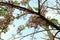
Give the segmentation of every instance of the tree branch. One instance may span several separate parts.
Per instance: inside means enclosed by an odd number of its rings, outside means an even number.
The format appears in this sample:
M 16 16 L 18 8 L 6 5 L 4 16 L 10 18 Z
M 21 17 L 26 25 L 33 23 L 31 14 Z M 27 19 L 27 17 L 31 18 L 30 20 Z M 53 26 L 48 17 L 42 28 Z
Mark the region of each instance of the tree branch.
M 43 16 L 38 14 L 38 13 L 31 10 L 27 9 L 23 7 L 18 6 L 8 3 L 4 2 L 0 2 L 1 4 L 5 4 L 6 6 L 6 4 L 18 9 L 25 11 L 26 10 L 32 14 L 36 14 L 40 16 L 40 18 L 47 22 L 47 24 L 51 25 L 58 30 L 60 30 L 60 27 L 59 27 L 47 19 Z

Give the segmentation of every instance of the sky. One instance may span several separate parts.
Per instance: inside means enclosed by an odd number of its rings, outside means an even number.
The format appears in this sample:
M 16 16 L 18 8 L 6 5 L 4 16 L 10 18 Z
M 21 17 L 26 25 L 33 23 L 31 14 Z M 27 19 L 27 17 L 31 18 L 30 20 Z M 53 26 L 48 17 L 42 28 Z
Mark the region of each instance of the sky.
M 26 18 L 26 20 L 24 20 L 21 16 L 21 18 L 17 20 L 18 19 L 15 19 L 13 25 L 9 25 L 9 29 L 10 28 L 8 32 L 6 34 L 2 33 L 2 35 L 1 35 L 4 40 L 8 40 L 11 36 L 12 38 L 12 34 L 15 35 L 17 30 L 18 26 L 23 24 L 24 26 L 26 22 L 29 18 L 30 16 L 29 14 Z M 55 9 L 54 11 L 50 11 L 46 13 L 46 17 L 51 16 L 51 18 L 55 18 L 59 20 L 60 22 L 60 15 L 55 16 L 57 15 L 56 14 L 52 14 L 52 13 L 56 13 Z M 23 33 L 23 36 L 33 32 L 35 31 L 33 29 L 35 28 L 30 28 L 30 29 L 26 27 L 23 31 L 22 35 Z M 32 7 L 37 7 L 38 6 L 37 1 L 38 0 L 34 1 L 36 0 L 31 0 L 29 5 Z M 43 36 L 42 37 L 46 36 L 41 33 L 37 33 L 36 35 L 35 33 L 35 37 L 38 38 L 35 40 L 39 40 L 39 39 L 44 40 L 39 37 Z M 16 14 L 21 12 L 17 9 L 16 8 L 13 15 L 18 15 Z M 32 37 L 27 36 L 29 37 L 26 37 L 22 40 L 30 40 L 28 39 L 32 40 L 30 38 Z M 49 1 L 51 0 L 48 0 L 49 2 L 53 2 L 52 4 L 55 2 L 53 0 Z M 44 32 L 45 33 L 47 34 L 48 33 Z M 20 40 L 18 39 L 17 39 L 15 40 Z M 52 6 L 51 4 L 50 5 Z M 49 10 L 49 9 L 48 8 L 48 10 Z M 14 26 L 16 27 L 13 27 Z M 40 30 L 41 30 L 41 29 L 40 28 Z M 48 37 L 47 36 L 47 38 L 48 38 Z

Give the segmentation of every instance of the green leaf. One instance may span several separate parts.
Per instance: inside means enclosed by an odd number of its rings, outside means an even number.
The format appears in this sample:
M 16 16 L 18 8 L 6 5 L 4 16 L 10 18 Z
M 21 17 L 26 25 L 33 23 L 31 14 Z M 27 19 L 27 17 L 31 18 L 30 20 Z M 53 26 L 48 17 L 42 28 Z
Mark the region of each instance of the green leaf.
M 36 7 L 33 8 L 37 11 L 39 9 Z
M 7 9 L 1 6 L 0 9 L 0 16 L 4 16 L 4 15 L 7 10 Z
M 58 24 L 58 20 L 56 19 L 51 19 L 50 21 L 54 23 L 54 24 Z
M 58 24 L 58 20 L 56 19 L 51 19 L 50 21 L 55 24 Z M 53 30 L 54 27 L 50 25 Z
M 3 29 L 2 32 L 6 33 L 7 31 L 7 29 Z
M 14 0 L 13 5 L 18 5 L 21 4 L 17 2 L 19 1 L 15 1 Z

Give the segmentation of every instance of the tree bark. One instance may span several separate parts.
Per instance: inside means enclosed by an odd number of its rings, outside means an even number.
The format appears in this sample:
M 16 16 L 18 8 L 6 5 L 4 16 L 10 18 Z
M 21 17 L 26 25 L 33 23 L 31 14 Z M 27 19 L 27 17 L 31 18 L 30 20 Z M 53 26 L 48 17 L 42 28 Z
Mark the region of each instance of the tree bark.
M 54 40 L 54 36 L 53 35 L 49 29 L 49 28 L 44 29 L 47 30 L 48 35 L 50 39 L 50 40 Z

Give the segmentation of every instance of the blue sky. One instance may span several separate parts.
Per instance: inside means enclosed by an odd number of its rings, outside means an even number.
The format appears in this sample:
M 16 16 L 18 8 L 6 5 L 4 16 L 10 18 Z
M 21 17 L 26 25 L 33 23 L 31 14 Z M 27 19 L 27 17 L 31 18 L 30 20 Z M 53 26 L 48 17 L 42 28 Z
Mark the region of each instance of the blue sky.
M 9 25 L 9 29 L 10 28 L 8 32 L 6 34 L 2 33 L 2 37 L 4 40 L 8 40 L 11 36 L 12 38 L 12 34 L 14 34 L 15 36 L 18 26 L 23 24 L 24 26 L 26 22 L 29 18 L 30 16 L 29 14 L 26 18 L 26 20 L 24 20 L 21 16 L 21 18 L 17 20 L 18 19 L 15 19 L 13 25 Z M 56 16 L 55 15 L 57 14 L 53 14 L 51 13 L 56 13 L 56 11 L 49 11 L 48 13 L 47 11 L 46 17 L 49 16 L 51 16 L 51 18 L 55 18 L 59 20 L 60 22 L 60 16 L 59 18 L 60 15 Z M 35 28 L 30 28 L 30 29 L 26 27 L 22 32 L 24 32 L 21 34 L 26 35 L 33 32 L 34 30 L 33 29 Z M 31 0 L 29 5 L 32 7 L 37 7 L 38 6 L 37 1 L 38 0 L 34 1 L 36 0 Z M 44 40 L 40 38 L 41 36 L 44 37 L 45 36 L 46 38 L 46 36 L 41 33 L 38 33 L 34 35 L 36 36 L 34 37 L 38 38 L 35 40 L 39 40 L 39 39 Z M 18 15 L 16 14 L 21 12 L 17 9 L 15 10 L 13 15 Z M 55 3 L 54 0 L 47 0 L 51 3 L 54 4 Z M 30 39 L 31 40 L 29 36 L 23 39 L 24 40 L 29 40 Z M 49 7 L 51 5 L 52 6 L 50 3 Z M 15 27 L 12 26 L 15 25 Z M 44 32 L 44 33 L 48 34 L 45 32 Z M 20 39 L 15 39 L 18 40 Z M 40 28 L 40 30 L 41 30 L 41 29 Z M 47 38 L 48 38 L 49 37 L 47 37 Z

